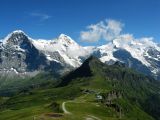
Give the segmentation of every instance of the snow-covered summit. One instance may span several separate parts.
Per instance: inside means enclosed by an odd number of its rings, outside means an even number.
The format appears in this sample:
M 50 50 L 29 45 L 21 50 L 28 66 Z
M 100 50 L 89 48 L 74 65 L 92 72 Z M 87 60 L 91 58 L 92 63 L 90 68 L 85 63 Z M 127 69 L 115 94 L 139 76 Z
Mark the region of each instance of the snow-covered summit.
M 78 67 L 81 63 L 81 60 L 79 59 L 80 55 L 82 57 L 88 56 L 87 55 L 88 52 L 81 46 L 77 43 L 70 37 L 64 34 L 61 34 L 59 37 L 52 40 L 47 41 L 45 40 L 34 40 L 32 41 L 35 47 L 40 50 L 45 52 L 46 55 L 50 54 L 54 52 L 55 52 L 59 53 L 64 60 L 65 62 L 74 67 Z
M 5 37 L 2 42 L 3 42 L 3 44 L 9 43 L 10 45 L 10 43 L 13 44 L 19 44 L 17 43 L 24 41 L 22 40 L 26 40 L 30 38 L 21 30 L 16 30 L 12 32 Z
M 65 40 L 69 42 L 70 40 L 70 42 L 74 42 L 76 41 L 72 40 L 72 38 L 67 35 L 62 33 L 62 34 L 59 35 L 58 39 L 61 40 Z
M 16 30 L 12 32 L 7 35 L 4 39 L 4 41 L 9 39 L 10 38 L 14 35 L 23 35 L 28 36 L 21 30 Z
M 11 33 L 12 34 L 22 34 L 20 33 L 24 34 L 26 33 L 22 30 L 16 30 Z

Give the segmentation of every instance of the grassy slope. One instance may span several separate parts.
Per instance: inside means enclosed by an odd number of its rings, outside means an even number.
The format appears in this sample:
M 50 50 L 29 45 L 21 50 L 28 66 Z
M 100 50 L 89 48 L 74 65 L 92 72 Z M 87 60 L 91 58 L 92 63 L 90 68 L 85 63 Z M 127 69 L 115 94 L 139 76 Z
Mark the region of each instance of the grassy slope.
M 94 118 L 90 116 L 94 116 L 103 120 L 120 120 L 120 113 L 114 110 L 113 108 L 105 106 L 104 104 L 94 99 L 97 93 L 101 93 L 105 94 L 112 90 L 123 91 L 123 97 L 119 99 L 114 100 L 113 102 L 120 105 L 123 111 L 121 114 L 121 120 L 153 120 L 153 117 L 146 113 L 140 104 L 140 101 L 145 101 L 145 100 L 149 94 L 156 93 L 159 89 L 156 84 L 145 77 L 140 75 L 132 70 L 115 66 L 110 67 L 103 64 L 96 60 L 92 60 L 90 61 L 86 61 L 87 65 L 86 65 L 64 77 L 58 86 L 59 87 L 55 87 L 52 83 L 48 83 L 47 87 L 42 87 L 36 88 L 30 91 L 20 93 L 13 97 L 9 99 L 5 99 L 1 98 L 0 101 L 1 110 L 0 111 L 0 120 L 30 120 L 34 119 L 39 120 L 43 119 L 48 120 L 52 120 L 56 118 L 48 115 L 48 113 L 52 114 L 54 113 L 58 113 L 63 116 L 58 119 L 63 120 L 82 120 L 88 118 Z M 66 102 L 66 109 L 73 114 L 64 114 L 61 108 L 62 102 Z M 94 91 L 87 93 L 82 92 L 85 90 Z M 38 77 L 37 80 L 43 80 L 42 77 Z M 85 67 L 88 66 L 89 68 Z
M 9 77 L 9 78 L 2 76 L 4 77 L 0 77 L 0 95 L 5 96 L 12 96 L 23 90 L 24 92 L 24 90 L 28 90 L 39 87 L 48 85 L 48 84 L 56 82 L 57 76 L 54 75 L 50 73 L 41 73 L 32 78 L 28 77 L 23 78 L 21 77 L 16 76 L 14 77 Z

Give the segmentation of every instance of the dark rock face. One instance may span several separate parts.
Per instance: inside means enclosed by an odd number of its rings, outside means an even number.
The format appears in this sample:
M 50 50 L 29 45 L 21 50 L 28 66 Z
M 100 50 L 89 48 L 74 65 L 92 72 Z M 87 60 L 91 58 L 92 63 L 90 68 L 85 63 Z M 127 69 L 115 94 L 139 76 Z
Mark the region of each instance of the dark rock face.
M 147 75 L 152 75 L 151 70 L 147 67 L 144 65 L 139 61 L 131 56 L 131 54 L 125 50 L 121 49 L 118 50 L 113 53 L 113 54 L 115 58 L 119 59 L 119 60 L 124 62 L 127 67 L 132 68 L 142 73 L 145 73 Z
M 92 54 L 92 55 L 97 57 L 98 58 L 102 57 L 103 56 L 108 55 L 106 54 L 101 54 L 101 53 L 98 49 L 96 52 L 95 50 Z
M 149 48 L 147 52 L 149 55 L 150 56 L 154 58 L 157 58 L 157 60 L 160 60 L 159 55 L 160 57 L 160 52 L 153 48 L 150 48 L 150 50 Z
M 111 91 L 103 95 L 103 97 L 105 101 L 111 101 L 115 99 L 122 98 L 122 92 L 120 91 Z
M 103 94 L 103 98 L 102 102 L 108 107 L 110 107 L 114 109 L 116 111 L 121 113 L 122 111 L 122 107 L 114 102 L 112 102 L 116 99 L 122 98 L 122 96 L 123 96 L 121 91 L 110 91 L 110 92 Z
M 35 72 L 46 71 L 51 71 L 59 73 L 61 71 L 63 71 L 65 64 L 60 64 L 60 62 L 53 61 L 49 61 L 46 57 L 44 53 L 36 49 L 29 38 L 22 32 L 17 32 L 19 33 L 14 33 L 11 35 L 9 37 L 5 42 L 5 43 L 0 45 L 0 73 L 4 73 L 6 74 L 9 72 L 13 72 L 21 74 L 26 74 L 27 72 L 31 74 Z M 64 61 L 58 53 L 52 53 L 52 57 L 54 56 L 55 58 L 61 60 L 59 61 Z M 69 67 L 68 65 L 66 68 Z
M 153 48 L 148 49 L 146 52 L 148 55 L 148 57 L 146 54 L 145 58 L 151 65 L 152 67 L 158 70 L 159 70 L 160 66 L 160 52 Z M 157 72 L 155 77 L 156 79 L 160 79 L 160 72 Z
M 25 45 L 24 43 L 26 43 L 27 46 L 27 43 L 31 42 L 29 41 L 27 36 L 22 32 L 14 32 L 16 33 L 12 33 L 6 41 L 8 46 L 19 45 L 22 47 L 22 49 L 24 44 Z M 22 46 L 21 46 L 21 45 L 22 45 Z

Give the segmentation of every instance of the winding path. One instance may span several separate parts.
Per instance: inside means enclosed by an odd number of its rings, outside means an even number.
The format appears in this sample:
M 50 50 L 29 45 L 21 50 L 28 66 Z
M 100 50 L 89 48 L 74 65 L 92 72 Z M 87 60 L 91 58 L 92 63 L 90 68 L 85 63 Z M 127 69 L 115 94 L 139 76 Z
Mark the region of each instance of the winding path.
M 64 102 L 62 103 L 62 109 L 65 114 L 71 114 L 71 112 L 68 111 L 68 112 L 65 106 L 66 105 L 66 103 L 73 102 L 73 101 L 67 101 L 67 102 Z M 89 115 L 86 117 L 86 120 L 101 120 L 101 119 L 92 115 Z M 79 102 L 76 102 L 76 103 L 79 103 Z M 80 103 L 81 103 L 81 102 Z
M 68 110 L 67 112 L 65 105 L 67 102 L 63 102 L 62 105 L 62 110 L 63 110 L 65 114 L 71 114 Z
M 90 117 L 94 119 L 95 120 L 101 120 L 101 119 L 92 115 L 88 115 L 88 117 Z

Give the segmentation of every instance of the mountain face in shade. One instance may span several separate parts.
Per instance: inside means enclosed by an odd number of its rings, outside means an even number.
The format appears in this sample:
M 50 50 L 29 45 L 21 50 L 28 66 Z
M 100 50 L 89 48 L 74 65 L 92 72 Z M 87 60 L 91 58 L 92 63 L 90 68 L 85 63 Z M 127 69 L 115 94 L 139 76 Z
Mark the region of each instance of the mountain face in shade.
M 70 37 L 64 34 L 62 34 L 57 38 L 53 40 L 44 40 L 40 39 L 36 40 L 31 38 L 22 31 L 18 30 L 11 33 L 5 38 L 0 42 L 0 73 L 5 73 L 5 74 L 9 73 L 21 75 L 30 74 L 34 75 L 42 71 L 52 71 L 60 73 L 65 73 L 66 71 L 70 71 L 78 67 L 83 63 L 85 59 L 92 55 L 99 58 L 102 62 L 111 65 L 118 61 L 124 64 L 127 66 L 147 75 L 150 75 L 157 79 L 160 79 L 160 46 L 152 41 L 140 40 L 135 41 L 130 38 L 123 36 L 121 36 L 106 44 L 101 46 L 96 47 L 92 46 L 85 47 L 81 46 L 77 43 Z
M 152 82 L 151 81 L 155 79 L 150 78 L 146 78 L 148 77 L 135 71 L 134 70 L 127 67 L 122 63 L 120 62 L 115 62 L 115 63 L 111 65 L 107 65 L 107 64 L 101 62 L 97 57 L 91 56 L 90 57 L 86 59 L 82 65 L 76 69 L 72 71 L 68 74 L 63 77 L 63 81 L 61 81 L 65 83 L 65 85 L 66 85 L 70 83 L 73 80 L 77 78 L 85 78 L 94 76 L 98 75 L 105 77 L 109 77 L 109 79 L 113 79 L 125 81 L 125 80 L 132 79 L 135 81 L 143 82 L 144 80 Z M 131 77 L 136 76 L 133 78 Z
M 66 69 L 68 65 L 64 63 L 65 64 L 60 64 L 60 61 L 52 60 L 47 59 L 48 56 L 47 56 L 42 52 L 36 48 L 33 44 L 32 39 L 27 36 L 24 32 L 20 31 L 14 31 L 13 33 L 9 34 L 1 44 L 0 53 L 0 72 L 5 75 L 9 73 L 10 75 L 14 74 L 21 75 L 34 75 L 41 71 L 53 71 L 58 73 L 60 71 L 65 69 L 66 66 Z M 60 59 L 61 59 L 61 56 L 57 53 L 56 52 L 51 54 L 54 56 Z

